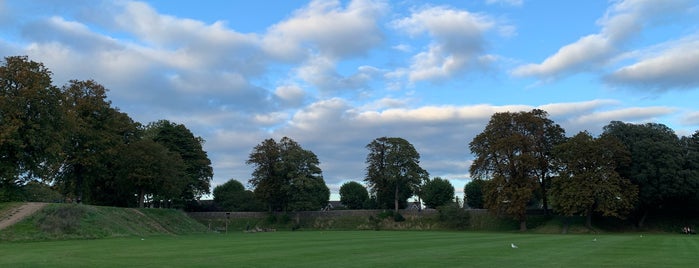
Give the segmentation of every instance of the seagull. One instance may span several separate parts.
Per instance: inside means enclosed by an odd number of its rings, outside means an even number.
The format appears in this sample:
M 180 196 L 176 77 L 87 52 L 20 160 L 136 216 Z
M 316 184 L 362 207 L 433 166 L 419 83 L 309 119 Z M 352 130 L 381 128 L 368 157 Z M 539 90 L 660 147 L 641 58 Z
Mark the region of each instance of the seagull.
M 598 240 L 595 238 L 594 237 L 593 242 L 596 242 Z
M 511 247 L 514 249 L 518 248 L 518 246 L 512 243 L 511 242 Z

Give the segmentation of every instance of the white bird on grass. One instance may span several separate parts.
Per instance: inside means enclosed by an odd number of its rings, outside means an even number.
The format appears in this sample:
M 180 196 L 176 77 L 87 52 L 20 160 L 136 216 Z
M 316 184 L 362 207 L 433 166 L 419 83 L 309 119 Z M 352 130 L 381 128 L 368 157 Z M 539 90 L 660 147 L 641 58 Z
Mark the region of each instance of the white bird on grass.
M 511 247 L 514 249 L 518 248 L 518 246 L 513 243 L 511 243 Z

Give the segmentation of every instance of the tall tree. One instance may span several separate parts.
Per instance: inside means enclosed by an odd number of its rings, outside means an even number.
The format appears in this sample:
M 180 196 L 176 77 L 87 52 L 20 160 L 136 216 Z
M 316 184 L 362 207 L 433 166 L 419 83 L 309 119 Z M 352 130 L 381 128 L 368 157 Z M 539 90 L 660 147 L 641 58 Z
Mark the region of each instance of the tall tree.
M 167 200 L 178 198 L 182 189 L 187 182 L 185 179 L 186 166 L 184 162 L 178 154 L 169 150 L 164 146 L 149 139 L 142 139 L 121 147 L 116 167 L 118 171 L 117 179 L 123 192 L 131 196 L 137 195 L 138 207 L 144 207 L 146 197 L 150 197 Z
M 469 145 L 471 151 L 476 157 L 470 168 L 471 173 L 474 178 L 488 180 L 484 188 L 485 206 L 495 212 L 501 214 L 508 215 L 520 221 L 520 230 L 526 230 L 526 207 L 537 190 L 541 192 L 541 197 L 546 205 L 547 190 L 553 166 L 551 162 L 551 148 L 565 138 L 563 129 L 552 121 L 546 118 L 546 112 L 536 109 L 529 112 L 521 112 L 515 113 L 507 112 L 494 114 L 483 132 L 476 136 Z
M 699 131 L 696 131 L 693 135 L 681 138 L 683 149 L 684 166 L 681 175 L 684 179 L 685 185 L 684 189 L 687 189 L 688 195 L 684 202 L 679 203 L 674 205 L 690 210 L 699 208 Z
M 348 209 L 362 209 L 369 199 L 369 195 L 367 190 L 364 186 L 357 182 L 353 181 L 345 182 L 339 189 L 340 199 L 341 203 L 345 205 Z
M 422 199 L 426 207 L 432 208 L 436 208 L 447 204 L 454 201 L 454 188 L 449 181 L 440 177 L 436 177 L 433 179 L 428 181 L 421 187 L 421 191 Z
M 630 182 L 628 178 L 623 178 L 617 173 L 616 169 L 619 164 L 627 164 L 630 160 L 629 153 L 615 137 L 604 135 L 596 139 L 586 132 L 581 132 L 564 143 L 556 146 L 554 151 L 559 167 L 558 176 L 554 178 L 551 196 L 555 201 L 554 209 L 565 216 L 586 215 L 586 226 L 591 229 L 592 212 L 598 212 L 605 216 L 613 216 L 622 218 L 633 209 L 637 199 L 638 191 L 637 187 Z
M 204 140 L 200 137 L 196 137 L 186 126 L 165 120 L 161 120 L 147 125 L 146 135 L 154 140 L 154 141 L 163 145 L 171 151 L 178 154 L 184 162 L 186 167 L 186 184 L 181 190 L 180 196 L 177 198 L 186 201 L 191 201 L 195 199 L 199 199 L 202 195 L 210 193 L 210 183 L 213 177 L 213 170 L 211 166 L 211 162 L 202 146 Z
M 388 207 L 388 200 L 392 200 L 395 211 L 397 212 L 401 203 L 405 205 L 408 198 L 414 195 L 421 184 L 428 179 L 428 172 L 419 166 L 419 161 L 420 155 L 414 147 L 405 139 L 393 137 L 382 137 L 374 140 L 365 147 L 369 150 L 366 160 L 367 165 L 365 180 L 371 189 L 372 193 L 376 196 L 379 206 Z
M 113 205 L 115 200 L 112 194 L 117 192 L 113 182 L 115 169 L 113 167 L 113 163 L 120 146 L 137 139 L 140 134 L 140 124 L 136 123 L 126 114 L 111 106 L 111 102 L 107 100 L 106 89 L 101 85 L 92 80 L 84 81 L 72 80 L 62 88 L 62 102 L 66 116 L 66 122 L 65 127 L 68 131 L 63 149 L 64 157 L 60 175 L 56 180 L 65 195 L 80 202 L 85 199 L 90 203 L 104 205 Z
M 7 190 L 15 189 L 27 182 L 34 180 L 50 180 L 52 175 L 56 172 L 60 158 L 61 146 L 64 138 L 63 123 L 63 113 L 60 103 L 60 90 L 52 85 L 51 73 L 42 63 L 34 62 L 23 56 L 7 57 L 0 67 L 0 189 Z
M 464 191 L 465 201 L 468 207 L 475 209 L 480 209 L 484 208 L 484 204 L 483 189 L 485 181 L 480 179 L 473 179 L 464 186 Z
M 624 177 L 630 178 L 632 182 L 639 187 L 639 205 L 638 209 L 639 219 L 637 224 L 642 227 L 648 215 L 652 210 L 656 210 L 676 202 L 676 198 L 685 198 L 689 193 L 686 188 L 687 184 L 681 174 L 684 163 L 683 152 L 679 139 L 672 129 L 662 124 L 653 123 L 641 124 L 633 124 L 614 121 L 604 127 L 604 133 L 615 137 L 620 140 L 631 154 L 631 161 L 618 167 L 618 171 Z
M 252 186 L 257 197 L 266 202 L 270 211 L 279 210 L 283 211 L 292 210 L 313 210 L 322 208 L 327 202 L 329 198 L 329 191 L 323 179 L 317 156 L 313 152 L 303 149 L 298 143 L 287 137 L 283 137 L 278 143 L 273 139 L 267 139 L 253 149 L 246 163 L 254 166 L 252 177 L 248 182 Z

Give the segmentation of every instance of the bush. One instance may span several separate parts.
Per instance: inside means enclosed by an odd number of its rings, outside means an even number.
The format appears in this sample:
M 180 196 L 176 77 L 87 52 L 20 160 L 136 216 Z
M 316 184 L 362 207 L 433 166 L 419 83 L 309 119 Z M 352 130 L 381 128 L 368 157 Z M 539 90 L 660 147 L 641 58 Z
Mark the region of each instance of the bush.
M 469 225 L 470 217 L 469 213 L 457 205 L 455 204 L 449 204 L 438 207 L 439 219 L 440 222 L 446 226 L 444 227 L 459 229 L 466 229 Z

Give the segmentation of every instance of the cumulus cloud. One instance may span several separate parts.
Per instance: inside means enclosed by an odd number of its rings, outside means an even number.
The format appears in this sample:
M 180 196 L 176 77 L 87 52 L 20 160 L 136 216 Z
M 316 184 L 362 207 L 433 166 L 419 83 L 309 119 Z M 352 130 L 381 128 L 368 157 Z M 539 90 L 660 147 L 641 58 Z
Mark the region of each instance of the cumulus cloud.
M 382 41 L 383 36 L 377 24 L 377 20 L 385 12 L 386 4 L 380 1 L 356 0 L 351 2 L 344 8 L 340 6 L 340 1 L 326 1 L 314 0 L 306 7 L 298 10 L 288 19 L 274 25 L 269 28 L 263 39 L 263 45 L 265 50 L 272 55 L 280 59 L 291 60 L 302 60 L 308 56 L 309 50 L 321 55 L 335 59 L 350 56 L 363 55 L 370 49 Z
M 690 7 L 693 3 L 687 0 L 667 1 L 639 0 L 626 0 L 616 2 L 609 8 L 604 16 L 596 22 L 602 27 L 599 33 L 587 35 L 572 43 L 562 47 L 554 54 L 548 57 L 541 63 L 526 64 L 515 68 L 511 73 L 516 76 L 537 77 L 543 80 L 549 80 L 579 72 L 597 70 L 609 63 L 609 60 L 622 51 L 623 46 L 638 35 L 650 25 L 658 23 L 669 16 L 675 16 Z
M 646 51 L 632 52 L 631 55 L 638 55 L 638 61 L 630 65 L 618 69 L 605 77 L 605 81 L 611 84 L 639 88 L 649 89 L 657 91 L 664 91 L 672 89 L 683 89 L 699 87 L 699 75 L 696 74 L 699 69 L 699 33 L 676 41 L 658 46 L 660 51 L 654 51 L 658 49 L 650 49 Z
M 485 32 L 493 29 L 497 24 L 495 20 L 489 16 L 443 7 L 429 7 L 412 13 L 410 17 L 400 19 L 393 21 L 392 26 L 405 32 L 412 36 L 416 36 L 425 33 L 430 36 L 433 40 L 426 50 L 420 52 L 414 56 L 409 70 L 408 77 L 411 82 L 426 80 L 436 80 L 450 77 L 471 67 L 478 67 L 482 65 L 477 58 L 484 53 L 486 45 Z

